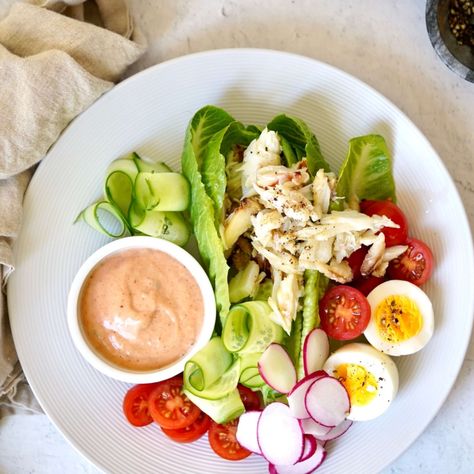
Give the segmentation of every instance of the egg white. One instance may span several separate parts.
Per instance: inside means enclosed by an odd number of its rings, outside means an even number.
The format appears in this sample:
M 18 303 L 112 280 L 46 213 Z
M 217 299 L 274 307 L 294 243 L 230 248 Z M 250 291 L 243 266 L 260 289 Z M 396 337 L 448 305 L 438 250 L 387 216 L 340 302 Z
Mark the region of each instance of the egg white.
M 333 376 L 338 367 L 343 364 L 355 364 L 364 367 L 366 371 L 371 373 L 377 381 L 378 388 L 375 396 L 371 401 L 364 405 L 357 405 L 351 404 L 350 412 L 347 418 L 354 421 L 364 421 L 376 418 L 386 411 L 397 394 L 399 382 L 398 370 L 395 364 L 389 356 L 380 352 L 368 344 L 360 343 L 350 343 L 342 347 L 333 353 L 327 360 L 323 368 L 329 375 Z
M 432 304 L 428 296 L 417 286 L 409 282 L 401 280 L 389 280 L 376 287 L 367 297 L 372 312 L 370 321 L 364 333 L 365 336 L 370 344 L 380 351 L 394 356 L 398 356 L 412 354 L 422 349 L 429 341 L 433 335 L 434 327 L 434 317 Z M 386 298 L 393 295 L 403 295 L 415 302 L 418 307 L 422 320 L 422 326 L 419 333 L 406 340 L 398 342 L 388 341 L 381 337 L 378 330 L 375 318 L 375 311 L 378 305 Z

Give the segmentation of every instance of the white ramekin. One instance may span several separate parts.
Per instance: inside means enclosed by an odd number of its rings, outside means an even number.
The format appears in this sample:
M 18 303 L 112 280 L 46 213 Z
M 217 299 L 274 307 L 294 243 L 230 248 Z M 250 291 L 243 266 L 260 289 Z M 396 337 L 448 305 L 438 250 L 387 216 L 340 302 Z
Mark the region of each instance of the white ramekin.
M 205 272 L 195 258 L 182 248 L 168 241 L 148 236 L 133 236 L 114 241 L 100 248 L 89 257 L 82 265 L 74 278 L 69 291 L 67 307 L 67 318 L 69 331 L 75 346 L 88 363 L 104 374 L 118 380 L 131 383 L 152 383 L 167 379 L 183 371 L 185 363 L 198 351 L 206 345 L 213 333 L 216 317 L 216 307 L 213 289 Z M 202 295 L 204 307 L 203 324 L 195 343 L 184 356 L 172 364 L 157 370 L 149 371 L 138 371 L 128 370 L 117 366 L 100 355 L 88 342 L 81 327 L 78 307 L 79 299 L 83 285 L 88 275 L 105 257 L 120 251 L 138 248 L 159 250 L 169 255 L 184 265 L 194 278 L 200 289 Z

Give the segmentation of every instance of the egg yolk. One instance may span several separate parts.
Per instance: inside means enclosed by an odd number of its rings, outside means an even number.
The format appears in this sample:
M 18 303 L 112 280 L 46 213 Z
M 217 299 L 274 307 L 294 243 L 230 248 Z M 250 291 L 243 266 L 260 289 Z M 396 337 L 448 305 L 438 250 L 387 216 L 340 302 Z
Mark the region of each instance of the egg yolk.
M 376 379 L 372 373 L 368 371 L 362 366 L 348 363 L 340 365 L 333 371 L 334 375 L 345 387 L 350 397 L 351 405 L 364 406 L 370 404 L 378 392 L 378 384 Z
M 399 343 L 415 336 L 420 332 L 423 323 L 423 319 L 418 306 L 415 301 L 403 295 L 392 295 L 385 298 L 377 307 L 375 311 L 375 323 L 381 338 L 390 343 Z

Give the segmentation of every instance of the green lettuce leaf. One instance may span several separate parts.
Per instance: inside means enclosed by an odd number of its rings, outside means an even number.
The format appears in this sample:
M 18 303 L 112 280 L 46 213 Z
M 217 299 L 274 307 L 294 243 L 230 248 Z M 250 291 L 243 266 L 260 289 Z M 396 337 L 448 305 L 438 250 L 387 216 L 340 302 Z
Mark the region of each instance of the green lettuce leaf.
M 224 128 L 215 133 L 209 140 L 203 153 L 202 164 L 202 179 L 208 195 L 214 203 L 215 215 L 217 228 L 223 217 L 223 206 L 227 182 L 226 173 L 226 157 L 233 146 L 238 145 L 247 146 L 254 138 L 258 137 L 258 133 L 247 129 L 239 122 L 233 121 Z
M 338 183 L 336 189 L 337 195 L 345 198 L 346 203 L 352 208 L 357 208 L 359 201 L 363 199 L 380 200 L 390 199 L 396 203 L 395 185 L 392 173 L 392 163 L 390 155 L 383 137 L 379 135 L 367 135 L 354 138 L 349 141 L 349 148 L 347 156 L 340 170 Z
M 328 283 L 328 278 L 316 270 L 306 270 L 304 275 L 305 283 L 303 301 L 302 321 L 300 334 L 299 357 L 296 364 L 298 380 L 304 377 L 303 347 L 306 337 L 312 330 L 320 325 L 319 310 L 319 301 L 325 293 Z
M 326 171 L 330 171 L 329 165 L 323 157 L 320 148 L 319 143 L 316 137 L 306 124 L 305 122 L 297 118 L 282 114 L 273 118 L 267 126 L 268 128 L 277 132 L 283 138 L 282 142 L 282 146 L 285 157 L 289 166 L 295 161 L 300 161 L 303 157 L 307 157 L 308 169 L 313 178 L 317 171 L 322 168 Z
M 183 174 L 191 184 L 191 198 L 190 215 L 200 253 L 214 287 L 217 308 L 223 325 L 230 306 L 228 284 L 227 280 L 229 268 L 227 264 L 222 243 L 215 226 L 215 217 L 214 202 L 208 195 L 202 180 L 201 167 L 208 143 L 215 134 L 225 128 L 232 122 L 233 118 L 224 111 L 215 107 L 207 106 L 197 112 L 191 121 L 186 132 L 184 147 L 181 161 Z

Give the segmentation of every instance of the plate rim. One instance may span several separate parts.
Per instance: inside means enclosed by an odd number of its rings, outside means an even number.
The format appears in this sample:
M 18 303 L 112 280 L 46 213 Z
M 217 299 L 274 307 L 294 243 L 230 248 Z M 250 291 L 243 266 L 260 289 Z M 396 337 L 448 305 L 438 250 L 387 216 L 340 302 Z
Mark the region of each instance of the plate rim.
M 59 143 L 62 142 L 65 133 L 78 122 L 86 120 L 88 111 L 96 107 L 100 107 L 103 101 L 118 93 L 131 82 L 138 81 L 150 74 L 156 74 L 156 71 L 167 69 L 177 63 L 215 56 L 249 54 L 291 58 L 297 60 L 315 64 L 347 79 L 368 91 L 378 99 L 388 104 L 415 131 L 436 160 L 449 184 L 454 192 L 453 197 L 460 212 L 466 232 L 466 238 L 470 243 L 466 260 L 470 262 L 469 269 L 469 280 L 474 283 L 474 246 L 473 237 L 468 216 L 459 192 L 451 175 L 437 151 L 425 135 L 411 119 L 390 99 L 373 87 L 352 74 L 338 67 L 315 58 L 301 54 L 273 49 L 259 48 L 223 48 L 201 51 L 180 56 L 152 65 L 128 77 L 113 87 L 72 120 L 65 128 L 40 162 L 28 185 L 25 195 L 29 192 L 30 186 L 37 178 L 39 169 L 43 167 L 49 155 L 54 152 Z M 452 390 L 459 376 L 466 355 L 474 325 L 474 292 L 470 294 L 469 308 L 471 315 L 468 326 L 469 334 L 466 338 L 457 360 L 455 374 L 444 396 L 439 399 L 436 408 L 426 421 L 418 426 L 416 433 L 390 461 L 382 467 L 385 468 L 398 459 L 421 435 L 439 412 Z M 22 367 L 26 378 L 31 389 L 47 417 L 66 440 L 70 446 L 92 465 L 103 472 L 107 472 L 107 468 L 103 465 L 101 460 L 90 455 L 81 447 L 75 444 L 61 428 L 59 419 L 44 408 L 42 399 L 36 391 L 35 384 L 29 381 L 35 378 L 28 370 Z M 23 230 L 23 226 L 13 246 L 14 257 L 17 258 L 17 244 Z M 8 313 L 11 314 L 9 300 L 10 289 L 7 285 L 7 301 Z M 15 335 L 14 324 L 10 324 L 14 343 L 19 335 Z M 18 359 L 21 365 L 21 356 L 17 350 Z

